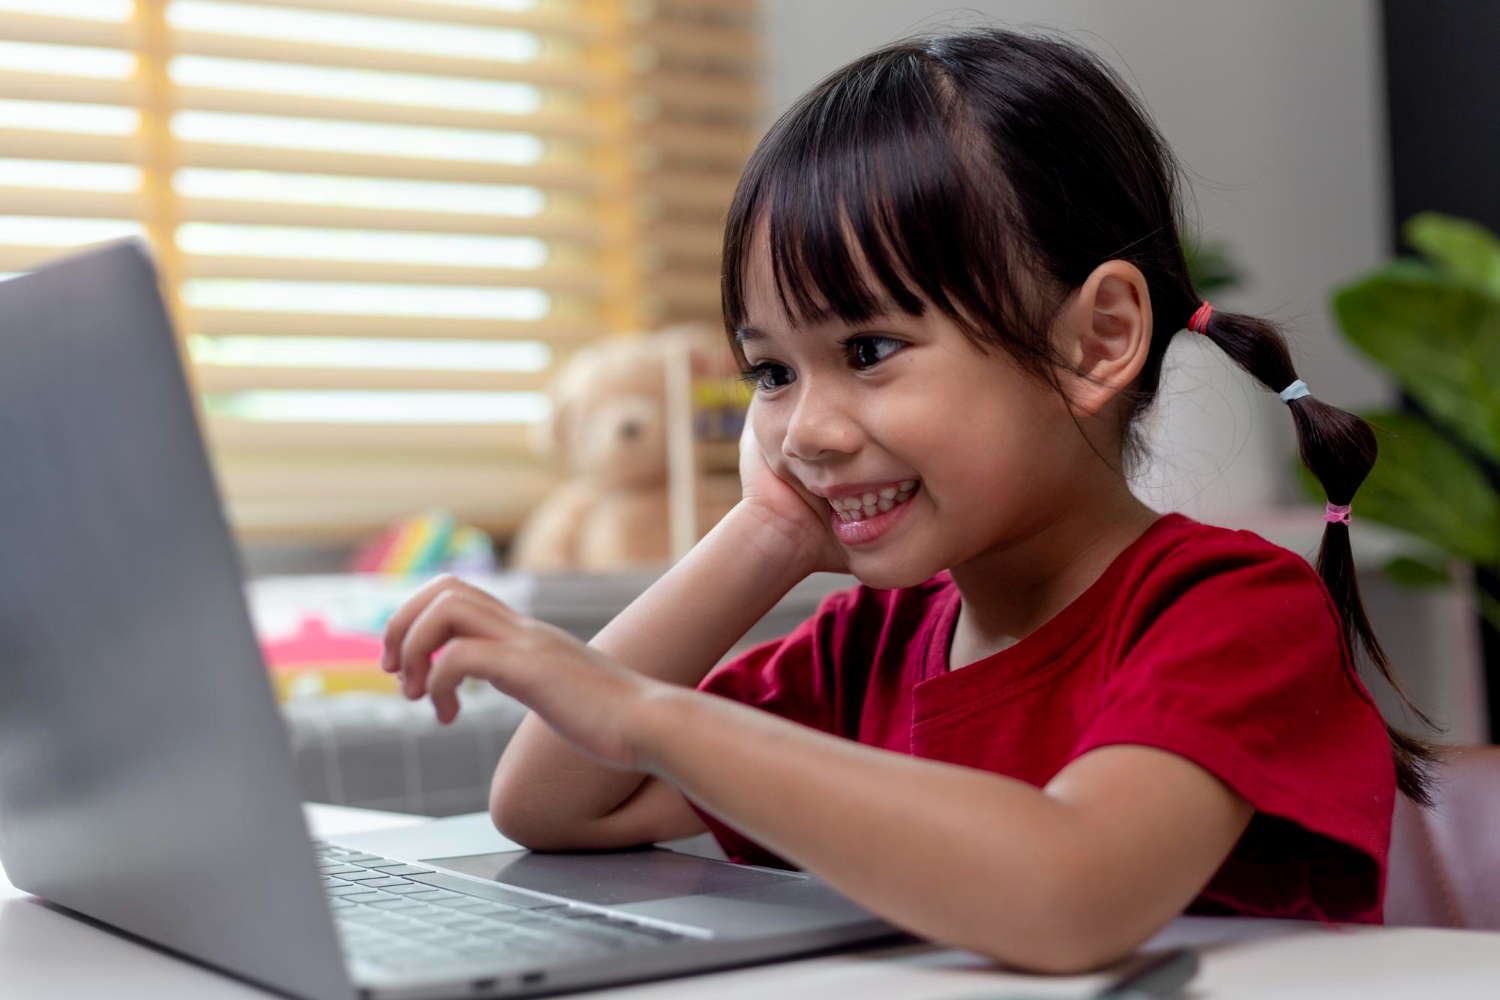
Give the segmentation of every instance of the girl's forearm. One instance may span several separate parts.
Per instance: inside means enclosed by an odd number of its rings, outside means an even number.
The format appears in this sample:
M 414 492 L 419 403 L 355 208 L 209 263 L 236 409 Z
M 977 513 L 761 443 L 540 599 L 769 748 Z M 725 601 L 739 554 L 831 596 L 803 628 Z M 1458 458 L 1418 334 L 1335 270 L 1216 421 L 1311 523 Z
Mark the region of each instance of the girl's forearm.
M 1141 936 L 1108 915 L 1092 912 L 1088 892 L 1101 873 L 1083 826 L 1068 805 L 1023 782 L 987 772 L 874 748 L 801 726 L 729 700 L 694 692 L 662 699 L 642 726 L 641 751 L 651 770 L 747 836 L 804 869 L 815 872 L 851 899 L 914 933 L 1039 971 L 1068 972 L 1092 967 L 1132 948 Z
M 756 512 L 740 504 L 721 520 L 695 547 L 593 638 L 590 644 L 638 672 L 675 685 L 695 686 L 735 643 L 808 573 L 799 555 L 778 545 L 778 536 Z M 516 839 L 550 840 L 552 830 L 575 836 L 582 826 L 607 814 L 629 798 L 647 776 L 600 766 L 562 740 L 533 712 L 523 720 L 498 764 L 491 790 L 491 813 Z

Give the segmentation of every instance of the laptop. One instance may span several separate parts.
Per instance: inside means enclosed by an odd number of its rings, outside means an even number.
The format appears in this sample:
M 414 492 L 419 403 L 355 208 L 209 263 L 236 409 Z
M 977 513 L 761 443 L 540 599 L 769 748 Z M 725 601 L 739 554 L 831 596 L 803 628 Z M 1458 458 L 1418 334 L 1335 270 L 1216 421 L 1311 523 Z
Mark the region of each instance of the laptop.
M 13 885 L 191 959 L 284 994 L 317 999 L 532 996 L 719 969 L 891 938 L 898 933 L 810 875 L 724 862 L 658 848 L 577 854 L 534 854 L 504 840 L 456 836 L 443 820 L 383 841 L 391 849 L 372 852 L 368 839 L 313 841 L 306 826 L 287 738 L 245 605 L 238 555 L 223 513 L 154 269 L 144 244 L 129 240 L 93 249 L 0 284 L 0 520 L 6 540 L 0 560 L 0 861 Z

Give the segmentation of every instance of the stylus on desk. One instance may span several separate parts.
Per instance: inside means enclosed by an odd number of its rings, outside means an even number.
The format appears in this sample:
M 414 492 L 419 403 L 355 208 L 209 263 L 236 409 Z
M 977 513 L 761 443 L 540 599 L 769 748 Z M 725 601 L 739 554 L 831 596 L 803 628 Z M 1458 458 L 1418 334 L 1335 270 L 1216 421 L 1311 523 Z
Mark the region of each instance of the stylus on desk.
M 1095 1000 L 1159 1000 L 1177 995 L 1197 973 L 1200 963 L 1195 952 L 1185 949 L 1175 949 L 1164 953 L 1125 976 L 1096 995 Z
M 1150 959 L 1091 996 L 1088 1000 L 1167 1000 L 1180 995 L 1181 990 L 1196 976 L 1200 963 L 1195 952 L 1185 949 L 1173 949 Z M 1002 1000 L 1001 994 L 988 994 L 972 1000 Z M 1023 1000 L 1022 994 L 1004 994 L 1010 1000 Z

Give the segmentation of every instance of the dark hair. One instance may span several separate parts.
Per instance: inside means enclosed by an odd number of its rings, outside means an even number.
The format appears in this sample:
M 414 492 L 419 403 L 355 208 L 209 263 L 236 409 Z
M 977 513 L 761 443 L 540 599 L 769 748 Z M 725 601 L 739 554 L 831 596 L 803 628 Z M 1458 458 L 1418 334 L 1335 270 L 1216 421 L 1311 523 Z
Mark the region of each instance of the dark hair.
M 981 349 L 998 346 L 1031 375 L 1063 392 L 1058 372 L 1076 370 L 1053 346 L 1047 332 L 1065 297 L 1105 261 L 1118 258 L 1136 265 L 1147 281 L 1154 320 L 1148 358 L 1125 400 L 1121 447 L 1128 462 L 1144 453 L 1135 420 L 1154 401 L 1168 344 L 1199 305 L 1179 235 L 1178 162 L 1131 91 L 1097 55 L 1065 39 L 996 28 L 978 28 L 906 38 L 870 53 L 826 77 L 780 116 L 750 156 L 728 212 L 722 259 L 722 306 L 732 350 L 745 363 L 733 332 L 747 323 L 743 282 L 755 231 L 766 222 L 775 288 L 785 311 L 795 321 L 815 323 L 834 317 L 853 325 L 871 320 L 886 303 L 917 317 L 931 301 Z M 1365 420 L 1307 395 L 1290 403 L 1302 457 L 1334 503 L 1347 505 L 1376 460 L 1376 439 Z M 1358 595 L 1346 525 L 1327 524 L 1316 565 L 1336 604 L 1351 657 L 1361 650 L 1417 716 L 1432 725 L 1407 695 L 1376 639 Z M 1214 310 L 1205 334 L 1268 389 L 1279 392 L 1296 379 L 1286 342 L 1274 323 Z M 1435 745 L 1388 725 L 1400 790 L 1418 803 L 1430 804 Z M 861 278 L 855 251 L 886 294 L 870 289 Z

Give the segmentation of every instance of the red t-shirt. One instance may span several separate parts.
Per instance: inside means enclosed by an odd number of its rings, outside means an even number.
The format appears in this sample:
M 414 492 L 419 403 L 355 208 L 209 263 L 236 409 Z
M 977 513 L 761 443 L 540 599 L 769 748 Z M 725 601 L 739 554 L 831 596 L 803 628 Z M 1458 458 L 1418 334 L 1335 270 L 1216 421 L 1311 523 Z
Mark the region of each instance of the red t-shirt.
M 1247 531 L 1230 531 L 1168 513 L 1131 544 L 1083 594 L 1019 643 L 951 672 L 946 661 L 961 598 L 947 571 L 909 589 L 883 590 L 860 586 L 825 597 L 814 615 L 785 637 L 755 647 L 714 670 L 699 687 L 818 729 L 888 750 L 979 768 L 1043 786 L 1071 760 L 1101 744 L 1141 744 L 1174 752 L 1216 775 L 1257 809 L 1245 834 L 1188 912 L 1381 922 L 1395 782 L 1394 761 L 1381 716 L 1353 668 L 1328 591 L 1306 560 Z M 787 868 L 786 863 L 700 809 L 700 814 L 732 860 Z

